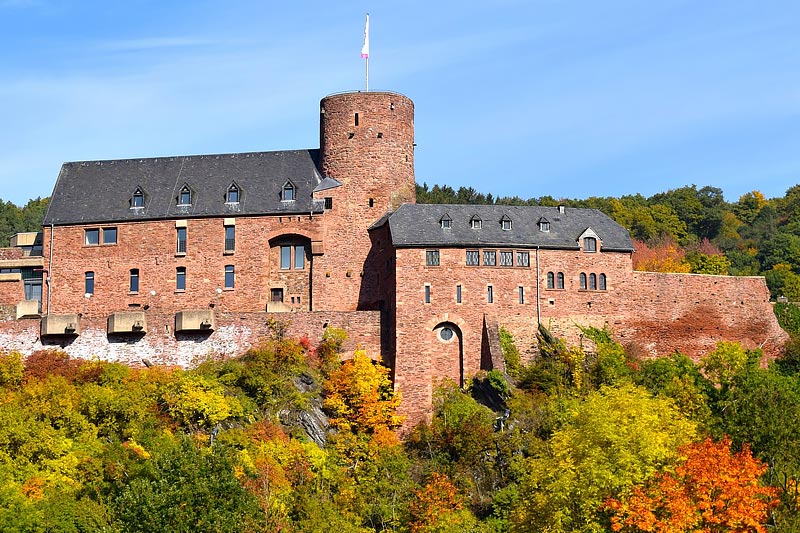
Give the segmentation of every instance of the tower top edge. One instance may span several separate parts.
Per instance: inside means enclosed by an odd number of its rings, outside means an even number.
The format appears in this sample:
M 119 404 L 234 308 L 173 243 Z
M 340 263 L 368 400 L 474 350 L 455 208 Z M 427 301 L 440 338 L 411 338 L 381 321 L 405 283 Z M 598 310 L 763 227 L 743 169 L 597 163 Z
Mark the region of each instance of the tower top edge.
M 363 91 L 360 90 L 356 91 L 345 91 L 333 93 L 327 95 L 320 100 L 323 101 L 333 98 L 348 96 L 356 96 L 368 98 L 372 96 L 389 96 L 400 97 L 412 101 L 409 97 L 401 93 L 392 91 Z

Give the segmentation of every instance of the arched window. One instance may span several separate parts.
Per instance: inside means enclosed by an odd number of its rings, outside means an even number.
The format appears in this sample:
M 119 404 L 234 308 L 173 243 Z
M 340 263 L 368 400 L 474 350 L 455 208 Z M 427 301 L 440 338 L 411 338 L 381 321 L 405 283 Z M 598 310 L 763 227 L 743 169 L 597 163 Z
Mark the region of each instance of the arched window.
M 597 241 L 595 237 L 585 237 L 583 241 L 584 243 L 584 252 L 597 252 Z
M 586 290 L 587 288 L 587 277 L 585 273 L 581 273 L 580 275 L 579 282 L 579 286 L 580 290 Z
M 607 290 L 607 283 L 606 276 L 603 272 L 599 276 L 599 290 L 603 291 Z
M 564 276 L 563 272 L 559 272 L 557 273 L 556 282 L 556 288 L 560 289 L 564 289 L 565 288 L 564 281 Z
M 597 278 L 596 274 L 592 273 L 589 276 L 589 290 L 597 290 Z
M 281 196 L 282 201 L 295 201 L 295 187 L 291 182 L 287 181 L 284 185 L 282 189 L 282 198 Z
M 230 185 L 227 191 L 226 198 L 226 203 L 239 203 L 239 188 L 235 183 Z
M 554 289 L 555 287 L 555 277 L 553 272 L 548 272 L 547 275 L 547 289 Z

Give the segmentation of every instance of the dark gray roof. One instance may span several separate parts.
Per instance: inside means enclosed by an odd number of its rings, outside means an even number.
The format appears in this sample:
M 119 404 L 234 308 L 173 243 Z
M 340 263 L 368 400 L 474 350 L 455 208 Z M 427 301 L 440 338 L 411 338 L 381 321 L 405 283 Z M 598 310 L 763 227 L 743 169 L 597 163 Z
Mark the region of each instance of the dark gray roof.
M 245 215 L 320 212 L 323 204 L 312 201 L 312 190 L 323 181 L 318 169 L 318 150 L 292 150 L 284 151 L 168 157 L 65 163 L 62 167 L 44 219 L 44 225 L 80 224 L 168 218 Z M 192 203 L 188 206 L 177 206 L 177 197 L 185 184 L 192 191 Z M 289 181 L 295 186 L 295 201 L 282 202 L 282 188 Z M 239 189 L 239 204 L 226 204 L 226 193 L 233 182 Z M 144 208 L 131 208 L 132 196 L 138 187 L 144 194 Z
M 335 179 L 330 177 L 325 177 L 315 188 L 313 192 L 320 192 L 342 186 L 342 183 Z
M 557 207 L 462 205 L 449 204 L 404 204 L 388 217 L 393 244 L 398 247 L 435 246 L 440 247 L 474 247 L 497 246 L 534 247 L 565 249 L 579 249 L 578 239 L 589 227 L 600 238 L 603 250 L 633 252 L 633 245 L 628 231 L 599 210 L 578 208 L 566 208 L 562 214 Z M 540 231 L 538 221 L 544 217 L 550 224 L 550 232 Z M 440 221 L 447 214 L 452 220 L 450 229 L 442 229 Z M 472 229 L 471 220 L 476 216 L 482 220 L 481 229 Z M 502 230 L 501 220 L 505 217 L 511 220 L 511 230 Z

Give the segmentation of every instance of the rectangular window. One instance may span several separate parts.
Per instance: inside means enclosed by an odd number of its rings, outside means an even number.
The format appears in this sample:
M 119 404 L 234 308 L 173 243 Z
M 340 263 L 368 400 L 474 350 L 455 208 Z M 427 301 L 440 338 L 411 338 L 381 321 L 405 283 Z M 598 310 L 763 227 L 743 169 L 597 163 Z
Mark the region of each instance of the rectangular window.
M 287 270 L 291 268 L 291 246 L 280 246 L 280 269 Z
M 225 237 L 224 250 L 226 252 L 234 252 L 235 248 L 235 226 L 231 225 L 226 225 L 228 226 L 224 226 Z
M 85 294 L 94 294 L 94 289 L 95 285 L 94 283 L 95 279 L 94 276 L 94 272 L 88 270 L 85 274 Z
M 492 302 L 493 304 L 493 286 L 488 284 L 487 289 L 487 302 L 491 304 Z
M 117 227 L 108 227 L 103 229 L 103 245 L 117 244 Z
M 325 197 L 324 200 L 324 209 L 328 210 L 332 209 L 333 203 L 333 198 L 331 197 Z
M 483 264 L 486 266 L 496 266 L 496 251 L 492 250 L 488 251 L 483 251 Z
M 530 256 L 528 251 L 517 251 L 517 266 L 522 267 L 530 267 Z
M 518 290 L 518 299 L 520 304 L 524 304 L 525 303 L 524 294 L 524 287 L 519 285 Z
M 428 304 L 431 302 L 431 289 L 430 285 L 425 285 L 424 289 L 425 297 L 425 303 Z
M 186 267 L 176 267 L 176 291 L 185 291 L 186 287 Z
M 283 288 L 272 288 L 270 291 L 270 300 L 273 302 L 283 302 L 284 296 Z
M 298 270 L 304 269 L 305 263 L 305 249 L 303 245 L 295 245 L 294 248 L 294 268 Z
M 479 265 L 479 251 L 475 250 L 466 250 L 466 265 L 471 266 L 475 266 Z
M 139 291 L 139 269 L 130 269 L 130 275 L 129 292 L 135 293 Z
M 91 246 L 98 245 L 100 236 L 100 230 L 96 228 L 92 229 L 85 229 L 85 245 L 89 245 Z
M 509 267 L 513 266 L 513 251 L 500 251 L 500 266 L 504 266 Z
M 456 303 L 462 303 L 462 287 L 460 284 L 456 286 Z
M 224 272 L 224 287 L 227 289 L 234 289 L 234 282 L 235 274 L 234 265 L 226 265 Z
M 440 266 L 440 261 L 439 250 L 427 250 L 426 253 L 426 266 Z
M 183 227 L 178 227 L 180 228 L 176 228 L 177 241 L 176 248 L 176 253 L 181 254 L 185 254 L 187 249 L 187 228 Z

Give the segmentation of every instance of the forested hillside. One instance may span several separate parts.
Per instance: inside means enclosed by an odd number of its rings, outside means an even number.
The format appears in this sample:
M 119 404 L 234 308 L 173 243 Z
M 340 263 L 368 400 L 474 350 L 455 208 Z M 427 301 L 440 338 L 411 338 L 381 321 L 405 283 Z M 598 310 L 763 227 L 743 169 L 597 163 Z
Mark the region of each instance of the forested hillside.
M 10 237 L 16 233 L 23 232 L 40 231 L 42 226 L 42 222 L 48 203 L 49 199 L 36 198 L 31 200 L 24 206 L 20 207 L 9 201 L 5 201 L 0 200 L 0 247 L 8 246 Z
M 638 194 L 619 197 L 593 197 L 586 199 L 555 199 L 549 196 L 525 199 L 518 197 L 498 197 L 462 187 L 456 190 L 448 186 L 417 185 L 417 201 L 421 203 L 438 203 L 567 206 L 599 209 L 628 229 L 635 240 L 634 268 L 639 270 L 741 275 L 765 275 L 773 298 L 783 295 L 794 301 L 800 301 L 800 191 L 800 185 L 790 188 L 783 197 L 767 199 L 758 190 L 747 193 L 732 203 L 725 200 L 721 189 L 707 186 L 698 189 L 694 184 L 654 195 L 648 198 Z
M 402 422 L 386 369 L 358 353 L 344 364 L 338 361 L 343 332 L 331 329 L 319 347 L 282 337 L 279 325 L 271 338 L 239 359 L 207 362 L 191 371 L 155 367 L 134 370 L 119 364 L 72 360 L 59 352 L 39 352 L 24 360 L 17 353 L 0 354 L 0 530 L 7 532 L 360 532 L 601 532 L 768 531 L 797 531 L 800 524 L 797 478 L 800 473 L 800 359 L 792 355 L 767 369 L 759 365 L 760 353 L 722 342 L 698 364 L 679 354 L 656 360 L 637 360 L 600 330 L 584 331 L 598 346 L 590 355 L 540 330 L 543 357 L 530 365 L 521 365 L 512 337 L 501 333 L 510 376 L 494 371 L 479 375 L 463 390 L 447 380 L 437 384 L 432 421 L 412 429 L 403 443 L 394 432 Z

